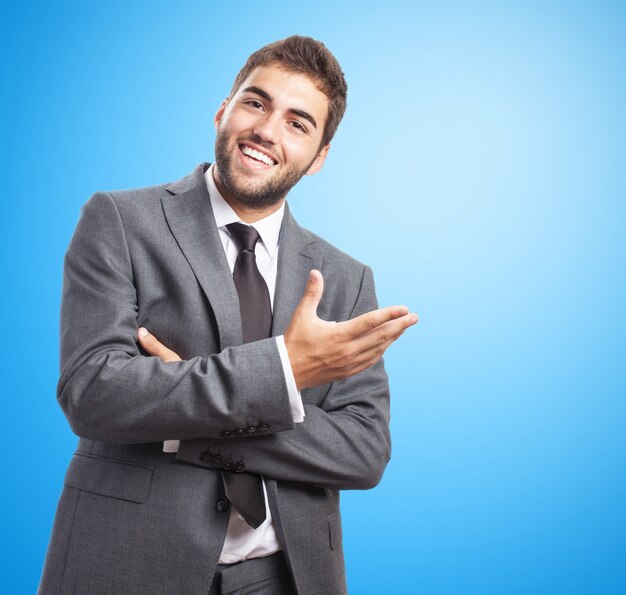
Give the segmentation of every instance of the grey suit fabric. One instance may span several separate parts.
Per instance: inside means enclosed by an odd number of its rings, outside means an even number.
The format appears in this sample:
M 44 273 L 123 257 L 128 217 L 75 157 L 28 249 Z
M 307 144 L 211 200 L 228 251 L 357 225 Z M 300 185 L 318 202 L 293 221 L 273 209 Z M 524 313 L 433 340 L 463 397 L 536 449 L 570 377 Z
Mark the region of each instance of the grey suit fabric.
M 237 294 L 215 224 L 203 174 L 209 164 L 202 164 L 176 183 L 134 190 L 95 194 L 86 204 L 66 255 L 61 318 L 61 371 L 57 397 L 72 429 L 80 438 L 65 479 L 39 589 L 39 593 L 207 594 L 224 540 L 228 521 L 219 469 L 234 464 L 265 477 L 272 514 L 299 595 L 346 593 L 338 490 L 371 488 L 379 482 L 390 455 L 388 384 L 382 361 L 367 371 L 335 383 L 302 391 L 306 417 L 299 425 L 292 421 L 281 363 L 274 338 L 243 344 Z M 283 334 L 304 290 L 310 269 L 317 268 L 324 274 L 325 290 L 317 315 L 326 320 L 344 321 L 377 307 L 371 270 L 298 225 L 286 208 L 281 232 L 272 335 Z M 184 360 L 167 363 L 141 352 L 136 339 L 138 326 L 145 326 Z M 162 453 L 162 440 L 181 439 L 178 454 Z

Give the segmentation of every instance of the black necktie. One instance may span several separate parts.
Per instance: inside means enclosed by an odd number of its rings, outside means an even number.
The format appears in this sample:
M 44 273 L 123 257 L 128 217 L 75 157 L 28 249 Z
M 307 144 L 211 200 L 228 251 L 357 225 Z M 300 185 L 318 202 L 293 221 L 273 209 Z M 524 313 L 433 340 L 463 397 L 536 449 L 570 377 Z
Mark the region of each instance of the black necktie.
M 255 247 L 260 237 L 255 228 L 240 223 L 232 223 L 227 226 L 237 243 L 240 249 L 233 272 L 233 277 L 239 298 L 244 343 L 250 342 L 269 337 L 271 332 L 272 315 L 270 298 L 267 286 L 256 264 Z
M 240 249 L 233 272 L 233 277 L 238 294 L 241 314 L 243 342 L 247 343 L 269 337 L 271 332 L 272 315 L 270 298 L 267 286 L 256 264 L 255 247 L 260 236 L 254 228 L 240 223 L 226 225 Z M 226 496 L 245 521 L 254 529 L 260 526 L 266 518 L 265 504 L 261 476 L 253 474 L 222 471 Z

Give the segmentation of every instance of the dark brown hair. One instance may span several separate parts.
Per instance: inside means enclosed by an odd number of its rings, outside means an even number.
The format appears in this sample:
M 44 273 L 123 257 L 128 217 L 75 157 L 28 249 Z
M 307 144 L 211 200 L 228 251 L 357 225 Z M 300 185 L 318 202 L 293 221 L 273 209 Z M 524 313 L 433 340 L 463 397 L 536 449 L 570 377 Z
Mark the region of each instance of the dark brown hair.
M 325 125 L 320 148 L 328 144 L 333 137 L 345 112 L 347 100 L 347 84 L 340 66 L 333 54 L 326 48 L 324 44 L 312 38 L 294 35 L 267 45 L 254 52 L 248 59 L 237 75 L 232 87 L 230 97 L 234 95 L 253 69 L 260 66 L 276 65 L 288 72 L 303 74 L 309 76 L 327 97 L 329 101 L 328 115 Z

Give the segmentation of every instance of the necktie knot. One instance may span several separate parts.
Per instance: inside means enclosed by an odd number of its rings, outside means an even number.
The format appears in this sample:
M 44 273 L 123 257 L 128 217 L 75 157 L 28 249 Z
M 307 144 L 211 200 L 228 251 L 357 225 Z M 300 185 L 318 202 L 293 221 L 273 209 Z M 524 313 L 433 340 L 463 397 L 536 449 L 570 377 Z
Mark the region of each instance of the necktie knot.
M 260 238 L 260 235 L 254 227 L 242 224 L 242 223 L 237 222 L 226 225 L 227 227 L 234 238 L 240 250 L 246 250 L 254 253 L 256 244 Z

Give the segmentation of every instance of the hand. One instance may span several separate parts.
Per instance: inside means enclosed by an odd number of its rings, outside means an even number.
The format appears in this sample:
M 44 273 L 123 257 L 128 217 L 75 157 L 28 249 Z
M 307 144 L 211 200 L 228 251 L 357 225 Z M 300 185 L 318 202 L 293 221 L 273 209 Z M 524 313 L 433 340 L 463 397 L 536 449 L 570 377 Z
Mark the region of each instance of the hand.
M 147 352 L 152 356 L 157 356 L 164 362 L 181 361 L 181 358 L 176 353 L 169 349 L 159 341 L 142 326 L 138 331 L 138 339 L 140 344 L 144 349 Z
M 297 388 L 301 389 L 328 383 L 353 375 L 370 367 L 378 361 L 388 347 L 410 326 L 418 322 L 417 314 L 410 314 L 405 306 L 394 306 L 372 311 L 345 322 L 333 323 L 324 321 L 317 317 L 317 308 L 323 293 L 323 277 L 319 271 L 312 270 L 303 296 L 284 335 L 285 342 Z

